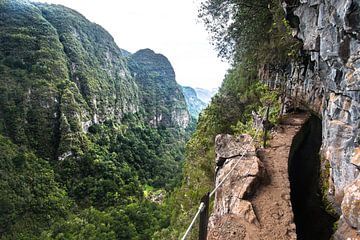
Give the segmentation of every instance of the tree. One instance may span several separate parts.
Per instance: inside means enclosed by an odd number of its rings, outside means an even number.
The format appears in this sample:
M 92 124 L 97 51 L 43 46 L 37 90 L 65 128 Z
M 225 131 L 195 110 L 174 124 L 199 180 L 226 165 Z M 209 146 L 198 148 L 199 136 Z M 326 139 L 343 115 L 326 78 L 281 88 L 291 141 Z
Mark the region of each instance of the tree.
M 219 56 L 228 59 L 239 60 L 243 60 L 244 55 L 255 52 L 262 43 L 268 41 L 267 32 L 271 25 L 270 0 L 259 0 L 255 1 L 251 0 L 208 0 L 201 4 L 201 7 L 199 11 L 199 16 L 203 21 L 211 36 L 211 39 L 216 48 L 219 52 Z

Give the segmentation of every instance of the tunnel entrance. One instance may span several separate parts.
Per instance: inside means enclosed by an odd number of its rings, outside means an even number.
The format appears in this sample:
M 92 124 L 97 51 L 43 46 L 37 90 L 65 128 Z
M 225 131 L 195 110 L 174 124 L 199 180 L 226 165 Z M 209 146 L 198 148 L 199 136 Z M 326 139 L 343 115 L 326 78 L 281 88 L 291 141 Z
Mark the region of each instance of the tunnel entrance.
M 291 201 L 295 219 L 297 238 L 299 240 L 329 240 L 333 232 L 333 225 L 337 219 L 326 212 L 322 200 L 322 193 L 320 187 L 320 159 L 319 152 L 322 140 L 322 129 L 321 120 L 315 116 L 311 116 L 307 122 L 302 127 L 293 140 L 290 151 L 288 168 L 291 191 Z

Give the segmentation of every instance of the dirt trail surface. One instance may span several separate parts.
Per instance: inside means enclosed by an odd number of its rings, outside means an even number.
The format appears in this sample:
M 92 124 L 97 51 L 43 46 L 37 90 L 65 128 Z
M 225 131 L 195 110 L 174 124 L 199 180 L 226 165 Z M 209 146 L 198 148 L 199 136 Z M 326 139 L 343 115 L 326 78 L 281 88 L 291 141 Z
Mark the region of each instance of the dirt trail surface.
M 209 227 L 208 240 L 220 239 L 233 240 L 296 240 L 296 228 L 294 222 L 294 216 L 292 210 L 290 196 L 290 183 L 288 177 L 288 159 L 292 140 L 308 117 L 306 114 L 290 114 L 276 127 L 272 133 L 272 137 L 266 149 L 262 149 L 258 155 L 261 161 L 258 169 L 265 169 L 265 175 L 260 172 L 251 175 L 242 173 L 244 166 L 239 166 L 229 180 L 227 186 L 225 183 L 217 193 L 214 212 L 209 221 Z M 236 189 L 243 189 L 245 184 L 250 190 L 244 194 L 239 195 Z M 227 163 L 230 168 L 236 158 L 230 158 L 225 161 L 224 169 Z M 248 181 L 254 179 L 259 176 L 260 181 L 254 181 L 253 183 L 246 185 Z M 221 179 L 221 172 L 216 175 Z M 254 157 L 249 155 L 248 160 Z
M 269 183 L 260 187 L 251 201 L 253 205 L 254 210 L 261 225 L 259 233 L 260 239 L 267 240 L 275 240 L 296 239 L 296 232 L 290 198 L 290 183 L 288 177 L 288 158 L 292 140 L 301 127 L 305 122 L 308 116 L 304 114 L 294 114 L 287 117 L 272 135 L 273 137 L 270 142 L 269 147 L 263 150 L 261 158 L 267 172 L 269 179 Z

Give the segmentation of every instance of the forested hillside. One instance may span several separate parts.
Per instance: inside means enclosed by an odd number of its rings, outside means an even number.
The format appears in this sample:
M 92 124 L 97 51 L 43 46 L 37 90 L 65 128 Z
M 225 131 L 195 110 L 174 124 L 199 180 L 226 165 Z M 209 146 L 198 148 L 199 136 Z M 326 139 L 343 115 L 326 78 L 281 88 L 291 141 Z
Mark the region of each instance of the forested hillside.
M 214 142 L 217 134 L 249 134 L 254 137 L 253 115 L 264 115 L 266 109 L 270 109 L 268 126 L 277 124 L 281 110 L 301 110 L 316 116 L 320 152 L 313 150 L 317 160 L 309 168 L 318 182 L 315 194 L 328 214 L 342 216 L 331 231 L 337 239 L 348 239 L 358 235 L 359 221 L 360 164 L 359 105 L 359 27 L 360 1 L 236 0 L 203 0 L 198 12 L 220 57 L 232 63 L 219 90 L 208 105 L 195 120 L 203 103 L 197 98 L 210 98 L 177 84 L 173 67 L 166 57 L 147 48 L 131 53 L 118 47 L 109 33 L 74 10 L 58 5 L 35 3 L 25 0 L 0 0 L 0 239 L 179 239 L 184 233 L 198 208 L 201 197 L 214 188 L 215 160 Z M 254 142 L 258 147 L 260 139 L 272 137 L 261 132 Z M 197 230 L 193 230 L 188 239 L 197 239 Z M 282 170 L 282 177 L 288 180 L 286 173 Z
M 180 181 L 185 142 L 194 123 L 187 110 L 181 87 L 176 83 L 174 71 L 169 61 L 165 57 L 150 50 L 141 50 L 133 55 L 119 48 L 109 33 L 100 26 L 90 22 L 80 14 L 63 6 L 34 3 L 24 0 L 0 0 L 0 210 L 0 239 L 150 239 L 154 231 L 167 227 L 169 223 L 164 204 L 160 204 L 167 192 L 172 190 Z

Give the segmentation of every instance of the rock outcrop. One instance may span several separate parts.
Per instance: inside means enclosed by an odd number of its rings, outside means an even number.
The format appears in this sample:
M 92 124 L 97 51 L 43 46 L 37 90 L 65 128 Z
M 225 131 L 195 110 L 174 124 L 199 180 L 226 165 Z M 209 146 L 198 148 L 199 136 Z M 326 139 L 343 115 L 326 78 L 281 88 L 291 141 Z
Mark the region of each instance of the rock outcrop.
M 323 131 L 322 135 L 323 139 L 321 153 L 324 162 L 328 162 L 330 166 L 328 197 L 333 203 L 337 210 L 347 198 L 351 200 L 354 188 L 348 187 L 354 180 L 359 178 L 360 148 L 360 50 L 360 2 L 356 0 L 337 1 L 333 0 L 303 0 L 299 1 L 285 0 L 284 5 L 287 12 L 288 19 L 294 28 L 294 36 L 303 41 L 303 62 L 291 64 L 291 70 L 284 74 L 286 94 L 293 107 L 304 107 L 322 118 Z M 359 225 L 350 224 L 353 231 L 360 231 Z M 340 225 L 344 223 L 350 221 L 340 221 Z M 337 239 L 344 239 L 337 234 Z M 339 215 L 346 213 L 340 210 Z M 349 218 L 344 215 L 345 219 Z
M 342 202 L 341 207 L 344 218 L 349 225 L 353 228 L 358 229 L 360 228 L 360 179 L 357 179 L 352 183 L 345 189 L 345 193 L 344 198 Z
M 238 137 L 226 134 L 221 134 L 216 137 L 216 144 L 215 149 L 217 157 L 216 159 L 218 167 L 216 177 L 216 186 L 220 183 L 233 168 L 232 173 L 222 184 L 216 192 L 214 210 L 209 220 L 209 239 L 238 239 L 243 239 L 247 232 L 253 231 L 259 224 L 251 203 L 248 199 L 251 197 L 265 175 L 265 170 L 262 163 L 255 154 L 255 147 L 252 142 L 252 138 L 248 135 L 241 135 Z M 256 239 L 254 234 L 252 239 Z M 221 165 L 218 161 L 222 161 Z
M 140 98 L 147 121 L 154 126 L 175 126 L 185 128 L 189 125 L 190 117 L 182 90 L 180 85 L 178 85 L 175 79 L 175 72 L 170 62 L 164 55 L 156 53 L 150 49 L 142 49 L 130 56 L 129 66 L 132 73 L 132 75 L 139 87 L 141 93 Z

